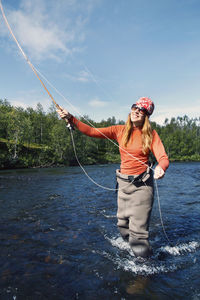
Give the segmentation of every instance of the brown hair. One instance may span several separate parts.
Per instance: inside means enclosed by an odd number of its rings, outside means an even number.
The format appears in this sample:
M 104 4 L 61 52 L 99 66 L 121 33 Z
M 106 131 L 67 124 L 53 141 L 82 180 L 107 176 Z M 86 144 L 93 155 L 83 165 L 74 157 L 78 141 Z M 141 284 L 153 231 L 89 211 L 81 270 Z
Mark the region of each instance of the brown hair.
M 151 145 L 153 136 L 152 135 L 152 131 L 151 124 L 150 124 L 148 116 L 146 114 L 145 119 L 142 128 L 142 145 L 143 149 L 142 149 L 144 154 L 147 154 L 150 149 L 151 149 Z M 122 139 L 122 145 L 126 147 L 130 139 L 132 133 L 133 127 L 133 123 L 132 123 L 130 114 L 129 114 L 125 127 Z

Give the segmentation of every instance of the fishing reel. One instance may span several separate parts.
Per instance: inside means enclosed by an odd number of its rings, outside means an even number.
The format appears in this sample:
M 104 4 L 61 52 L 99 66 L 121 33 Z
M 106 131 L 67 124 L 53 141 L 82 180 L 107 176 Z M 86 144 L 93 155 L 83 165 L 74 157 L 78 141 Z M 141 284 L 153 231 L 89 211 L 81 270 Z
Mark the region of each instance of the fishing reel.
M 73 125 L 68 122 L 66 125 L 67 129 L 70 131 L 74 130 L 74 129 Z

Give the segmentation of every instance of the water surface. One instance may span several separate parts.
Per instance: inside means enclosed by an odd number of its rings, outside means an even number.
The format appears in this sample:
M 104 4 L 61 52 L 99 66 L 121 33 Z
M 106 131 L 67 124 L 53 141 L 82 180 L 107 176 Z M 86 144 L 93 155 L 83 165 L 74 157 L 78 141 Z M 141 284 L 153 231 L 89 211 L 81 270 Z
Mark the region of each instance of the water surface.
M 90 182 L 78 167 L 62 168 L 2 171 L 0 173 L 0 299 L 170 299 L 200 299 L 200 282 L 199 271 L 200 249 L 200 163 L 171 163 L 164 179 L 157 182 L 165 229 L 171 244 L 167 241 L 162 229 L 156 195 L 151 221 L 150 237 L 154 252 L 152 258 L 148 260 L 141 260 L 134 257 L 129 247 L 120 237 L 116 225 L 116 200 L 117 196 L 114 192 L 103 190 Z M 115 170 L 119 165 L 103 165 L 101 166 L 89 166 L 85 168 L 90 176 L 100 184 L 113 188 L 115 187 Z

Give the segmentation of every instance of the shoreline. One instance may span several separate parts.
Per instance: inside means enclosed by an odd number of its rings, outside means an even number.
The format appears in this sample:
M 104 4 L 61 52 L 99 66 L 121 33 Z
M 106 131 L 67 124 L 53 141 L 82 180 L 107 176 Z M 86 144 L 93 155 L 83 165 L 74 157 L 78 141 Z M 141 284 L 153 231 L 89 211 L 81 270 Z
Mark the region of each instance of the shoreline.
M 0 171 L 12 170 L 21 169 L 39 169 L 56 168 L 71 167 L 75 167 L 79 166 L 78 164 L 70 165 L 58 164 L 54 164 L 56 165 L 50 165 L 32 166 L 27 166 L 29 167 L 21 166 L 17 166 L 17 165 L 12 167 L 0 168 Z M 200 162 L 200 160 L 191 160 L 178 160 L 172 159 L 171 158 L 170 163 L 195 163 Z M 104 163 L 86 164 L 81 164 L 84 166 L 92 166 L 105 165 L 116 164 L 120 164 L 120 162 L 107 162 L 109 163 Z

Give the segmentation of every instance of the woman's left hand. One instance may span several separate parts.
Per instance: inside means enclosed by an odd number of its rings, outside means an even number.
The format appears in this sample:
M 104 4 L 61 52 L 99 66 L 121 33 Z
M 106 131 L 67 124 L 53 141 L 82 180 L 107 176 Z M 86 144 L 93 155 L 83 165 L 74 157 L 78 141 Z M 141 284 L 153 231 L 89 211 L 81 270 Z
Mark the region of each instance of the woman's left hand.
M 154 179 L 160 179 L 164 177 L 165 173 L 163 169 L 162 169 L 158 164 L 154 170 Z

